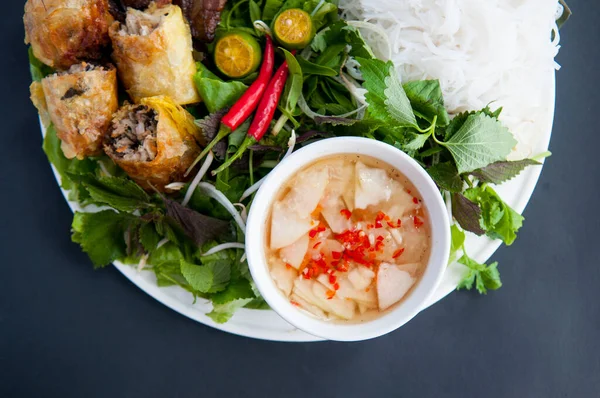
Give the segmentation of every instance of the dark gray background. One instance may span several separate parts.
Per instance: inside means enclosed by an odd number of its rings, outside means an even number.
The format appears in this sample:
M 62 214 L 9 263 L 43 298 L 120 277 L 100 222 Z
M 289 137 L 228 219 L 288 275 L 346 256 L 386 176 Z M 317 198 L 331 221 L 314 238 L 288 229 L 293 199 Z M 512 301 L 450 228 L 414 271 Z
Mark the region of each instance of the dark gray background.
M 194 396 L 261 397 L 282 396 L 367 397 L 371 396 L 440 397 L 600 397 L 600 277 L 598 224 L 600 132 L 598 126 L 600 40 L 600 3 L 588 0 L 569 0 L 576 15 L 562 31 L 562 49 L 558 59 L 564 68 L 557 74 L 557 108 L 551 147 L 553 153 L 543 170 L 541 180 L 525 212 L 526 222 L 514 246 L 501 248 L 492 259 L 499 261 L 504 287 L 483 297 L 465 292 L 454 293 L 393 334 L 371 341 L 351 344 L 331 343 L 290 344 L 259 341 L 227 334 L 196 323 L 168 309 L 130 283 L 113 267 L 94 272 L 87 258 L 70 239 L 71 212 L 65 204 L 42 151 L 37 116 L 28 99 L 29 74 L 21 20 L 23 1 L 3 2 L 3 23 L 1 29 L 2 122 L 0 150 L 0 187 L 2 201 L 0 223 L 0 397 L 73 397 Z

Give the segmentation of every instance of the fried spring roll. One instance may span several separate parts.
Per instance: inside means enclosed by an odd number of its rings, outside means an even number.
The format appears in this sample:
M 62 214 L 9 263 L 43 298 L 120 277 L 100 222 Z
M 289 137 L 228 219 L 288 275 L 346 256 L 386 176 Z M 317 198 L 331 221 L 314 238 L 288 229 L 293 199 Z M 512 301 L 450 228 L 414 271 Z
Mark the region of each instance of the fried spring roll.
M 144 11 L 128 8 L 125 23 L 115 22 L 111 25 L 109 32 L 113 46 L 112 56 L 124 85 L 132 99 L 137 103 L 143 98 L 162 95 L 171 97 L 177 104 L 188 104 L 200 101 L 193 82 L 196 67 L 192 54 L 192 41 L 189 27 L 183 16 L 180 8 L 173 5 L 158 7 L 154 2 Z
M 134 180 L 146 190 L 156 189 L 160 191 L 165 191 L 165 185 L 177 181 L 182 181 L 183 175 L 201 150 L 196 141 L 202 139 L 200 129 L 194 124 L 194 117 L 167 97 L 151 97 L 142 99 L 139 105 L 124 105 L 114 116 L 104 147 L 105 153 Z
M 45 77 L 40 83 L 34 82 L 30 88 L 32 101 L 39 111 L 44 125 L 51 121 L 54 125 L 61 142 L 62 151 L 67 158 L 75 158 L 82 159 L 88 156 L 98 155 L 102 150 L 103 137 L 107 131 L 111 121 L 112 115 L 118 108 L 116 70 L 112 65 L 105 67 L 92 65 L 84 62 L 73 66 L 67 72 L 61 72 Z
M 45 64 L 58 69 L 67 69 L 72 65 L 88 59 L 100 59 L 102 48 L 109 43 L 108 29 L 113 20 L 109 11 L 108 0 L 28 0 L 25 5 L 25 13 L 23 18 L 25 27 L 25 43 L 31 44 L 35 56 Z

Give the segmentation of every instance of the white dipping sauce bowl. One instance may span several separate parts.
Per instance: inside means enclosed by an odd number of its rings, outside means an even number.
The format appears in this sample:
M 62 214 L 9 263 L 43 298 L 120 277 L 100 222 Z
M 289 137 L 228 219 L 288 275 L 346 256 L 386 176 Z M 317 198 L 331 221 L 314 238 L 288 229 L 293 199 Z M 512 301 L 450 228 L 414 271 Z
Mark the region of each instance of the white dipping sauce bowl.
M 393 331 L 406 323 L 419 313 L 440 282 L 448 262 L 450 247 L 450 226 L 446 208 L 438 188 L 427 173 L 417 162 L 400 150 L 390 145 L 371 139 L 355 137 L 337 137 L 316 142 L 302 148 L 286 158 L 270 172 L 254 198 L 247 222 L 245 247 L 250 271 L 259 291 L 271 308 L 292 325 L 308 333 L 325 339 L 341 341 L 356 341 L 374 338 Z M 391 166 L 404 175 L 418 190 L 427 211 L 431 234 L 431 243 L 429 259 L 423 275 L 416 285 L 401 302 L 374 319 L 359 323 L 322 320 L 291 304 L 275 284 L 271 276 L 265 253 L 267 222 L 272 203 L 276 200 L 282 186 L 300 170 L 321 159 L 343 154 L 364 155 L 377 159 Z

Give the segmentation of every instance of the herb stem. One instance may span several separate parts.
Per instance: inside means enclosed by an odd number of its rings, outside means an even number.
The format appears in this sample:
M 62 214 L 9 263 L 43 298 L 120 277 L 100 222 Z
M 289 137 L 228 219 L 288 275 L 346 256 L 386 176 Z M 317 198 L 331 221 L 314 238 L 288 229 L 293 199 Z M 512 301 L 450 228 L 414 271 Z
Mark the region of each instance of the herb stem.
M 473 187 L 473 182 L 471 180 L 468 176 L 465 176 L 464 179 L 468 185 L 470 187 L 468 188 L 473 188 L 474 186 Z
M 250 152 L 249 150 L 249 174 L 250 186 L 254 185 L 254 179 L 253 160 L 253 153 L 255 153 L 251 150 Z
M 265 160 L 267 161 L 263 161 L 259 166 L 261 168 L 274 168 L 278 163 L 277 161 L 273 160 Z
M 419 131 L 421 133 L 426 133 L 433 134 L 435 131 L 437 120 L 437 115 L 435 115 L 431 124 L 427 129 L 420 129 L 417 125 L 416 130 Z

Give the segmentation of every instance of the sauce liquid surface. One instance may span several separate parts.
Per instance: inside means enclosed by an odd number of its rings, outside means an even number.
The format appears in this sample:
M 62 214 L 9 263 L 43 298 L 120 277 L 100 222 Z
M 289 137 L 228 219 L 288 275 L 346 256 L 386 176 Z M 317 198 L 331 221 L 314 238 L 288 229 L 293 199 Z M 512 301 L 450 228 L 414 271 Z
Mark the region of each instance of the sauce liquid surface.
M 283 186 L 272 205 L 267 220 L 266 256 L 274 282 L 292 304 L 322 319 L 347 322 L 364 322 L 375 318 L 397 305 L 410 294 L 421 278 L 427 263 L 431 243 L 429 218 L 417 190 L 403 174 L 382 161 L 367 156 L 347 154 L 324 158 L 300 170 Z

